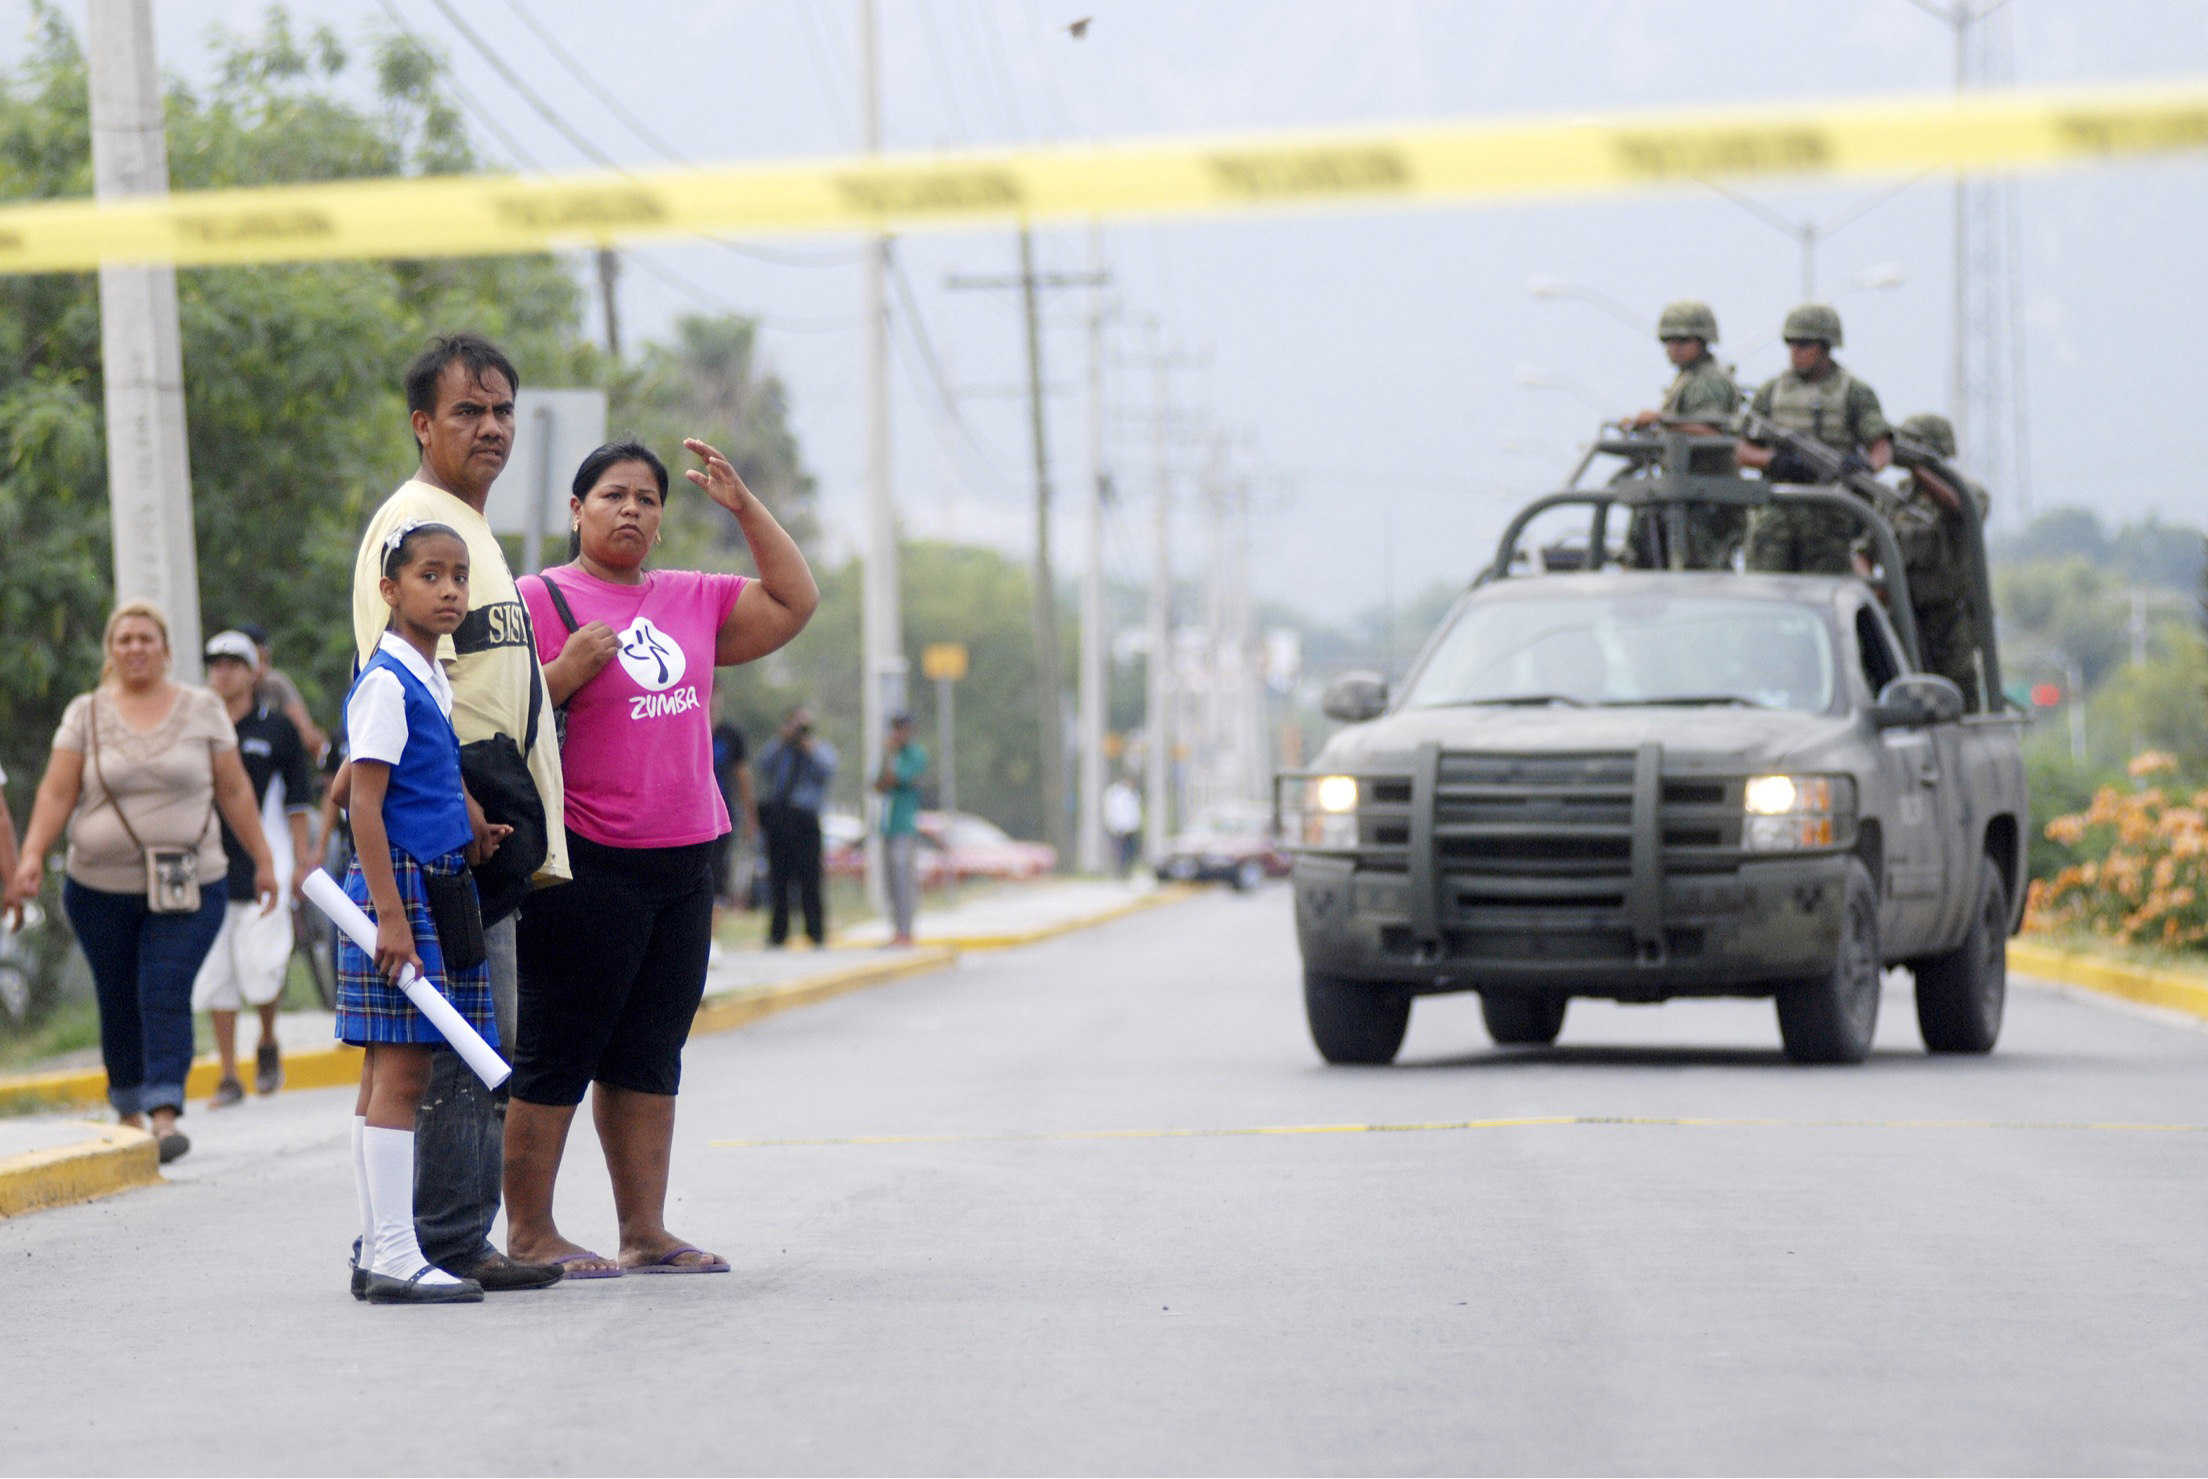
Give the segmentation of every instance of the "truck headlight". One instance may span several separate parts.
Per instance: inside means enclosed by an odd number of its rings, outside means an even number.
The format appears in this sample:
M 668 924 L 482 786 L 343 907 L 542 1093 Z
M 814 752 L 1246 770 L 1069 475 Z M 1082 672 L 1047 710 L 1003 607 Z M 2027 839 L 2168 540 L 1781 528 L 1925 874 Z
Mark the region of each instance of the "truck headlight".
M 1302 837 L 1305 846 L 1347 849 L 1357 846 L 1358 834 L 1356 811 L 1359 787 L 1354 776 L 1330 775 L 1308 781 L 1304 799 Z
M 1750 851 L 1783 851 L 1833 846 L 1841 833 L 1839 818 L 1853 797 L 1845 778 L 1792 775 L 1762 775 L 1749 778 L 1744 787 L 1743 847 Z

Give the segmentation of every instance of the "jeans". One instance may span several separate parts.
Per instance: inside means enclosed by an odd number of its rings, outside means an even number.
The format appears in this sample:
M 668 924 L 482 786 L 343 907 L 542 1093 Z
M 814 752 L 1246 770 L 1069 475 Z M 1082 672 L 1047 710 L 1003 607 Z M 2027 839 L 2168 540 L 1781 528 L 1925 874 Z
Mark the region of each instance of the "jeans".
M 896 937 L 902 939 L 912 937 L 919 899 L 918 866 L 918 834 L 909 832 L 890 835 L 885 838 L 884 850 L 887 900 Z
M 120 1115 L 132 1115 L 165 1108 L 182 1112 L 194 1046 L 191 993 L 195 978 L 220 929 L 228 903 L 222 884 L 202 890 L 201 907 L 193 914 L 152 913 L 143 893 L 118 893 L 88 888 L 69 878 L 63 886 L 63 909 L 92 970 L 99 1012 L 102 1054 L 109 1081 L 108 1099 Z
M 415 1216 L 417 1237 L 425 1258 L 450 1272 L 460 1273 L 494 1251 L 488 1236 L 501 1204 L 504 1090 L 490 1091 L 455 1051 L 442 1045 L 433 1051 L 430 1081 L 416 1116 Z M 509 1055 L 518 1039 L 516 1020 L 518 977 L 515 916 L 511 914 L 485 928 L 492 1002 L 501 1042 Z

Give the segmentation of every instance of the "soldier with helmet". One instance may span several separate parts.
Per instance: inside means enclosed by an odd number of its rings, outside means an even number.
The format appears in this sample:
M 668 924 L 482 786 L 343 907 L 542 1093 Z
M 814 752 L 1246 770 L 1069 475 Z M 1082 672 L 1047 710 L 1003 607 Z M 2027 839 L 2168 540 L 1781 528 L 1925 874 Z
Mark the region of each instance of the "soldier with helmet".
M 1714 313 L 1707 304 L 1692 299 L 1670 303 L 1661 314 L 1656 332 L 1676 373 L 1657 410 L 1640 412 L 1626 424 L 1641 431 L 1666 423 L 1672 428 L 1704 435 L 1729 435 L 1741 397 L 1734 379 L 1709 348 L 1720 337 Z M 1700 505 L 1687 510 L 1683 568 L 1712 569 L 1728 565 L 1745 527 L 1742 509 Z M 1660 564 L 1655 547 L 1657 521 L 1637 510 L 1628 531 L 1628 547 L 1637 563 Z M 1696 468 L 1700 471 L 1731 471 L 1729 458 L 1724 468 Z
M 1781 427 L 1807 435 L 1844 453 L 1854 469 L 1872 473 L 1890 465 L 1892 434 L 1873 389 L 1834 360 L 1831 351 L 1843 344 L 1841 318 L 1829 305 L 1808 302 L 1788 313 L 1782 331 L 1790 353 L 1790 368 L 1758 389 L 1750 404 L 1754 412 Z M 1751 570 L 1847 574 L 1855 571 L 1852 547 L 1856 526 L 1843 514 L 1826 509 L 1772 506 L 1757 510 L 1748 529 L 1746 563 Z M 1741 466 L 1761 469 L 1774 481 L 1803 482 L 1816 480 L 1787 450 L 1750 438 L 1740 441 L 1736 455 Z
M 1951 679 L 1961 688 L 1974 711 L 1988 707 L 1981 653 L 1982 636 L 1973 593 L 1961 498 L 1971 497 L 1982 527 L 1991 500 L 1978 482 L 1955 472 L 1960 488 L 1932 466 L 1916 466 L 1903 483 L 1902 495 L 1931 516 L 1924 522 L 1897 523 L 1894 532 L 1900 546 L 1924 669 Z M 1950 464 L 1957 450 L 1953 430 L 1946 417 L 1924 412 L 1907 418 L 1898 429 L 1899 436 Z

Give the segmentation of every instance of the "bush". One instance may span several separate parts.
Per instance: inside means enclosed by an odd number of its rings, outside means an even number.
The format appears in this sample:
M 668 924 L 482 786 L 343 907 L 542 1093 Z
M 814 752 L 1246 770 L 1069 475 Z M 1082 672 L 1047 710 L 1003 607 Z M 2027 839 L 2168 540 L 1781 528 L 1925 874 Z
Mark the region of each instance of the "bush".
M 2084 811 L 2057 817 L 2046 825 L 2045 834 L 2081 859 L 2031 886 L 2027 927 L 2038 929 L 2081 929 L 2128 944 L 2191 948 L 2208 943 L 2208 789 L 2190 790 L 2150 784 L 2136 790 L 2104 785 Z M 2174 776 L 2178 763 L 2167 753 L 2150 751 L 2135 758 L 2127 769 L 2135 781 Z

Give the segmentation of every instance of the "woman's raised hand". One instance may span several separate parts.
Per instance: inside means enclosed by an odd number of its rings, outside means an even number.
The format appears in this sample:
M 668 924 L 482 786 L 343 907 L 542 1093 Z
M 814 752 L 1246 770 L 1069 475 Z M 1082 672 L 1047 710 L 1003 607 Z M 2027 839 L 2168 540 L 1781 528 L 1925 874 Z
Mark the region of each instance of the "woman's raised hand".
M 735 513 L 740 513 L 755 497 L 745 485 L 727 458 L 711 445 L 699 439 L 690 438 L 684 440 L 684 446 L 703 461 L 705 468 L 686 471 L 685 476 L 703 489 L 717 503 Z

